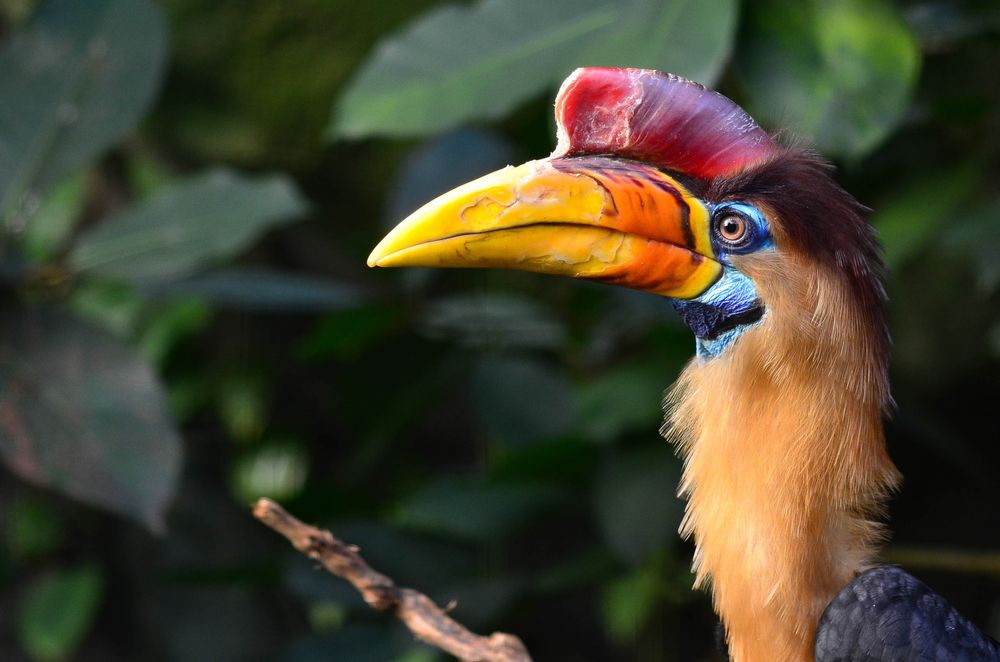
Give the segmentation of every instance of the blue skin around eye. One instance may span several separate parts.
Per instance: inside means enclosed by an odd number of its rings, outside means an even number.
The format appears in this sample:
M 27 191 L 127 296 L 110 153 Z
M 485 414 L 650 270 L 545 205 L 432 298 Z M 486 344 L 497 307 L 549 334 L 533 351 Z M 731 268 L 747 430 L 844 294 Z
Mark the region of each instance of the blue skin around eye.
M 751 222 L 752 237 L 746 244 L 734 249 L 725 245 L 713 236 L 713 247 L 723 267 L 722 275 L 708 290 L 692 300 L 673 300 L 674 307 L 696 335 L 697 356 L 704 358 L 718 357 L 739 335 L 759 322 L 763 315 L 763 308 L 753 283 L 749 278 L 733 267 L 727 258 L 732 254 L 744 254 L 764 249 L 773 249 L 773 243 L 766 220 L 758 209 L 745 203 L 723 203 L 713 208 L 713 215 L 729 210 L 737 211 Z
M 773 248 L 773 243 L 770 233 L 768 224 L 762 213 L 755 207 L 746 203 L 734 202 L 727 202 L 711 206 L 713 218 L 729 210 L 737 212 L 750 221 L 750 229 L 753 234 L 751 240 L 744 246 L 734 249 L 723 244 L 713 235 L 712 239 L 713 247 L 721 260 L 728 265 L 727 256 L 731 254 L 744 254 L 767 248 Z

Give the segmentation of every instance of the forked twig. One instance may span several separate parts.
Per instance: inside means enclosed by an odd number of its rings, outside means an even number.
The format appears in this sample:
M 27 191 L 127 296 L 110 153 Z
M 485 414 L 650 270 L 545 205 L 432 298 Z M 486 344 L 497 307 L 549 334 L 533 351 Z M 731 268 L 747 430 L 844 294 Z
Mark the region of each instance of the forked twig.
M 531 658 L 519 637 L 504 633 L 494 633 L 488 637 L 475 634 L 449 616 L 427 596 L 415 590 L 396 586 L 392 579 L 372 569 L 359 554 L 358 549 L 339 540 L 329 532 L 301 522 L 272 500 L 260 499 L 253 505 L 253 514 L 257 519 L 288 539 L 295 548 L 310 558 L 321 563 L 329 572 L 350 582 L 361 594 L 367 604 L 378 610 L 394 613 L 418 639 L 468 662 L 530 662 Z

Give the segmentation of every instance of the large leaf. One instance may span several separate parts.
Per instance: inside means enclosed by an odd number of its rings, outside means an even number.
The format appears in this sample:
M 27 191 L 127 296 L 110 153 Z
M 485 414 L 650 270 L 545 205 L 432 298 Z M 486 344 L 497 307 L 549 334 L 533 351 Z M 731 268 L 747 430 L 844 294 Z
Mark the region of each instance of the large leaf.
M 0 321 L 0 457 L 13 471 L 29 482 L 53 488 L 74 498 L 130 516 L 157 530 L 162 528 L 164 512 L 174 492 L 180 467 L 181 445 L 167 412 L 164 395 L 148 364 L 129 347 L 106 332 L 70 316 L 30 309 L 7 312 Z
M 342 96 L 329 131 L 333 136 L 356 137 L 369 135 L 410 136 L 439 131 L 473 120 L 500 118 L 530 97 L 555 86 L 576 66 L 631 66 L 663 69 L 712 84 L 728 54 L 737 15 L 734 0 L 546 0 L 485 0 L 470 6 L 450 5 L 433 11 L 381 44 Z
M 131 131 L 144 114 L 158 88 L 166 57 L 166 26 L 158 4 L 150 0 L 48 0 L 22 30 L 12 36 L 0 53 L 0 176 L 0 221 L 9 226 L 21 226 L 36 211 L 40 197 L 54 184 L 84 166 Z
M 795 135 L 810 138 L 824 154 L 858 158 L 874 148 L 901 121 L 917 78 L 920 56 L 916 39 L 888 0 L 809 0 L 796 3 L 766 0 L 750 4 L 746 46 L 736 60 L 746 81 L 750 110 L 758 119 L 775 128 L 787 128 Z
M 205 264 L 227 257 L 245 248 L 264 231 L 289 220 L 304 211 L 304 202 L 292 184 L 283 176 L 246 177 L 220 168 L 168 187 L 151 199 L 128 209 L 82 235 L 70 256 L 72 266 L 82 272 L 111 278 L 142 282 L 177 278 L 188 274 Z
M 58 571 L 41 577 L 31 585 L 22 605 L 18 626 L 18 637 L 23 648 L 27 650 L 33 659 L 43 662 L 55 662 L 69 658 L 85 637 L 96 615 L 103 591 L 103 581 L 98 569 L 86 566 L 75 569 Z

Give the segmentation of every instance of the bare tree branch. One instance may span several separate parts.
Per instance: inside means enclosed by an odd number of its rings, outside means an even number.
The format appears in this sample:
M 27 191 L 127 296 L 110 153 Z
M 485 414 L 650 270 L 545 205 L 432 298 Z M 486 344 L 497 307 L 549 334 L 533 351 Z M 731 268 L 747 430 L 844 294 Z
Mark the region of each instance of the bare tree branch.
M 310 558 L 319 562 L 331 573 L 348 581 L 359 591 L 366 602 L 375 609 L 395 613 L 418 639 L 468 662 L 531 662 L 531 657 L 518 637 L 504 633 L 494 633 L 488 637 L 476 635 L 450 617 L 427 596 L 415 590 L 396 586 L 392 579 L 372 569 L 358 553 L 358 549 L 339 540 L 329 532 L 304 523 L 287 512 L 277 503 L 268 499 L 259 499 L 253 507 L 253 514 L 257 519 L 288 539 L 296 549 Z

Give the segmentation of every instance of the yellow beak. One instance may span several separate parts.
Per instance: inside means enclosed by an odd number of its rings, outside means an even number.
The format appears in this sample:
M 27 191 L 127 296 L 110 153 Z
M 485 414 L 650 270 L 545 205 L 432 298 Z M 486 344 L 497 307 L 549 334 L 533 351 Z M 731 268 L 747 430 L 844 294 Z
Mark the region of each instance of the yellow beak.
M 379 243 L 368 258 L 368 266 L 393 267 L 455 267 L 504 268 L 570 276 L 614 284 L 676 298 L 694 298 L 703 292 L 719 277 L 722 267 L 714 258 L 709 236 L 710 210 L 672 177 L 641 163 L 602 157 L 578 157 L 541 160 L 499 170 L 455 189 L 431 201 L 406 218 Z

